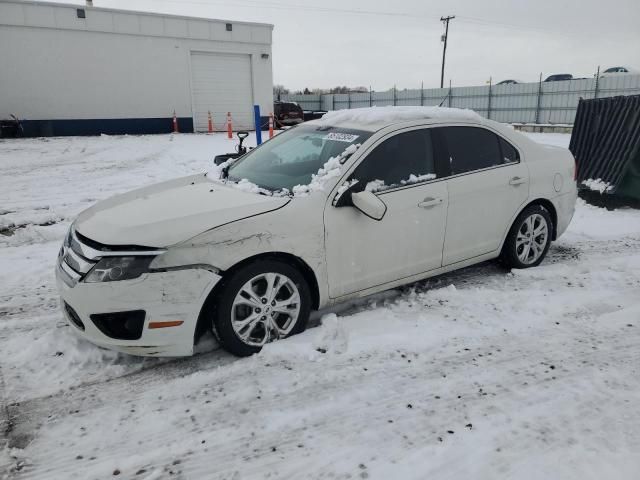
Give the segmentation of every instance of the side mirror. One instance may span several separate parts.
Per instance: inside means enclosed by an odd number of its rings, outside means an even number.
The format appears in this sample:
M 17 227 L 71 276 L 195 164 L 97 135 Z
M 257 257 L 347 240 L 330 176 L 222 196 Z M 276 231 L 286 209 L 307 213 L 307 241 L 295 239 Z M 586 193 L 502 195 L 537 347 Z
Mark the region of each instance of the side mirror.
M 356 193 L 351 193 L 351 200 L 354 207 L 367 216 L 375 220 L 380 221 L 385 215 L 387 208 L 386 204 L 370 191 L 363 191 Z

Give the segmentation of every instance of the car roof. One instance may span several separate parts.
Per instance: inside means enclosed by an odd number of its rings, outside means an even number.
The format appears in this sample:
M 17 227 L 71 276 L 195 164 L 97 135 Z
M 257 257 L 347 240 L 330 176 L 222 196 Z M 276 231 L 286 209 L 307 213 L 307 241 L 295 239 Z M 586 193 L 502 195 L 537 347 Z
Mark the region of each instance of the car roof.
M 457 122 L 462 121 L 482 124 L 487 121 L 473 110 L 442 107 L 396 106 L 384 106 L 382 107 L 374 107 L 338 110 L 329 112 L 320 119 L 307 122 L 309 124 L 315 124 L 323 126 L 339 127 L 373 132 L 394 124 L 423 120 L 433 123 Z
M 618 65 L 620 66 L 615 66 L 607 68 L 603 73 L 615 73 L 610 71 L 615 70 L 617 70 L 622 68 L 627 70 L 629 73 L 633 73 L 637 72 L 637 70 L 631 67 L 630 67 L 623 65 Z

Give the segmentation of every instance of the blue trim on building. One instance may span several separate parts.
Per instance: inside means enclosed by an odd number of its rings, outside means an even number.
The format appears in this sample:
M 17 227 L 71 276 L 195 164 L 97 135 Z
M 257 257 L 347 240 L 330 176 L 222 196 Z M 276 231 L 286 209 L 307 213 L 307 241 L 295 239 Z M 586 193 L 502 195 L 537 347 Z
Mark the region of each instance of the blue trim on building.
M 52 136 L 82 136 L 106 134 L 111 135 L 134 134 L 154 134 L 171 133 L 173 129 L 173 117 L 164 118 L 142 118 L 108 119 L 30 120 L 21 120 L 23 131 L 23 136 L 29 137 Z M 190 133 L 194 131 L 193 121 L 192 117 L 178 117 L 178 132 Z

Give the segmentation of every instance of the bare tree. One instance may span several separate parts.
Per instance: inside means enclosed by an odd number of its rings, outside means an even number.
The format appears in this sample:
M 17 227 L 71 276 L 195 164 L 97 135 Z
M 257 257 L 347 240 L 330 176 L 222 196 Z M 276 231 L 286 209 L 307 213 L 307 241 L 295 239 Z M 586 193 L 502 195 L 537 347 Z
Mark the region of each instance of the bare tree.
M 291 91 L 282 85 L 278 84 L 274 84 L 273 87 L 273 92 L 275 96 L 279 99 L 281 94 L 289 94 L 290 92 Z
M 329 93 L 336 94 L 342 94 L 347 93 L 349 92 L 349 88 L 346 86 L 336 86 L 338 87 L 334 87 L 329 90 Z

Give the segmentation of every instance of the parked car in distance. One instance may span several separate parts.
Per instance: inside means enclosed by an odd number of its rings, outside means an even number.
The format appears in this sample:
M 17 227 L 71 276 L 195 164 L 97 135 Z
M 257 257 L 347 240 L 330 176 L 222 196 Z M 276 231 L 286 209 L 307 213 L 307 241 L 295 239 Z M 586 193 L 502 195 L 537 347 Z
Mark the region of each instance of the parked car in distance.
M 539 144 L 502 124 L 483 118 L 468 110 L 427 107 L 380 107 L 329 112 L 322 118 L 289 129 L 233 162 L 208 172 L 153 185 L 101 201 L 79 215 L 70 228 L 58 256 L 56 276 L 65 316 L 78 334 L 98 345 L 138 355 L 167 356 L 190 355 L 200 334 L 210 328 L 224 348 L 241 357 L 259 351 L 266 343 L 304 331 L 311 311 L 496 258 L 512 269 L 539 266 L 553 241 L 565 231 L 573 215 L 577 194 L 574 159 L 567 149 Z
M 327 112 L 328 111 L 320 110 L 304 111 L 304 112 L 304 121 L 314 120 L 322 118 Z
M 274 115 L 276 122 L 276 127 L 281 126 L 291 126 L 304 122 L 304 114 L 302 109 L 296 102 L 286 102 L 274 101 Z
M 573 78 L 574 77 L 570 74 L 554 74 L 549 76 L 543 81 L 546 82 L 561 81 L 572 80 Z
M 495 84 L 498 85 L 503 85 L 514 84 L 525 83 L 521 81 L 513 79 L 507 79 Z
M 19 120 L 16 116 L 12 114 L 9 119 L 0 119 L 0 138 L 14 138 L 23 134 L 23 128 Z
M 621 66 L 611 67 L 603 71 L 601 74 L 602 77 L 608 76 L 627 75 L 636 75 L 640 74 L 640 71 L 629 67 Z

